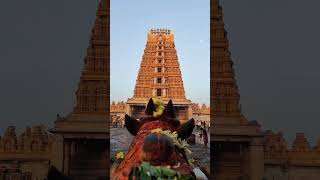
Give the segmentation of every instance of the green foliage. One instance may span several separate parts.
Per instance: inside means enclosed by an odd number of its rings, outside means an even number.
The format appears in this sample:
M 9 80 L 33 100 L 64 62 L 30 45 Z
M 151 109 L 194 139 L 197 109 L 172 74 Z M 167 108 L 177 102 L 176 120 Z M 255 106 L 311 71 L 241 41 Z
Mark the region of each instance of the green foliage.
M 129 176 L 129 180 L 132 180 L 134 176 L 136 179 L 147 180 L 195 180 L 195 177 L 191 176 L 181 176 L 175 171 L 169 168 L 161 166 L 155 166 L 149 165 L 151 164 L 147 162 L 143 162 L 140 166 L 140 167 L 133 168 Z

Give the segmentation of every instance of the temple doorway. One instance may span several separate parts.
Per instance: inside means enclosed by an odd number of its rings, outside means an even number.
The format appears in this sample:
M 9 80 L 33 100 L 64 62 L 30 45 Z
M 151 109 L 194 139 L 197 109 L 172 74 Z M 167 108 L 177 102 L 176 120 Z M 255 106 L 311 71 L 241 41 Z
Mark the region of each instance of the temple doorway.
M 221 142 L 214 142 L 213 149 L 213 170 L 214 168 L 213 179 L 216 180 L 245 180 L 249 179 L 249 171 L 248 166 L 249 168 L 248 144 L 246 143 L 241 143 Z
M 65 156 L 64 161 L 64 167 L 66 174 L 67 174 L 74 179 L 81 180 L 91 180 L 106 179 L 108 175 L 109 171 L 108 163 L 109 155 L 108 149 L 109 143 L 107 143 L 107 140 L 99 139 L 66 139 L 64 145 Z

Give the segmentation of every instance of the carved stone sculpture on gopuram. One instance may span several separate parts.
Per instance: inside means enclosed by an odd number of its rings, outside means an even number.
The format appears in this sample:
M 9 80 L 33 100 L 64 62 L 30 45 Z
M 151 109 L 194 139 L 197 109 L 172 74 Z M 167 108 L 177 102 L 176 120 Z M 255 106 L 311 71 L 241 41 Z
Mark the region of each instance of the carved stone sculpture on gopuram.
M 175 110 L 180 121 L 184 122 L 192 117 L 192 102 L 186 98 L 185 91 L 176 49 L 175 47 L 173 30 L 169 29 L 150 29 L 147 34 L 147 40 L 140 66 L 134 90 L 133 97 L 129 98 L 127 101 L 126 113 L 134 118 L 138 119 L 143 113 L 144 108 L 150 97 L 155 97 L 167 104 L 170 98 L 173 101 Z

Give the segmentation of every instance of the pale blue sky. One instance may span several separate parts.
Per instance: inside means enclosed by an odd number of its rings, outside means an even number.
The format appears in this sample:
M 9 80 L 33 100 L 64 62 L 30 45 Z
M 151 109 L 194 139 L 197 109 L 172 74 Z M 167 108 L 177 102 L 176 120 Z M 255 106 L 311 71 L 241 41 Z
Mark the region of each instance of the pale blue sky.
M 132 96 L 143 52 L 146 42 L 147 31 L 152 28 L 166 28 L 173 29 L 175 36 L 175 43 L 185 88 L 187 98 L 197 103 L 204 103 L 209 105 L 210 99 L 210 77 L 209 73 L 210 69 L 209 64 L 210 51 L 209 47 L 210 39 L 210 13 L 209 0 L 164 0 L 160 1 L 150 0 L 111 0 L 111 101 L 126 100 Z

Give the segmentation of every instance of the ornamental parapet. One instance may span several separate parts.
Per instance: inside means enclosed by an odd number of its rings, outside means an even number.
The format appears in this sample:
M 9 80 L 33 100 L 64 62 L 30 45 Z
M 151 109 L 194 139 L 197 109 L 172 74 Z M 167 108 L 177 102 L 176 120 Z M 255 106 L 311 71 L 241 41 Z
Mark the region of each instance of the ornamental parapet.
M 45 159 L 49 158 L 46 154 L 52 151 L 51 150 L 53 139 L 53 135 L 47 131 L 44 126 L 35 126 L 31 128 L 27 127 L 25 131 L 21 135 L 17 136 L 16 130 L 15 126 L 9 126 L 2 137 L 0 137 L 0 159 L 7 158 L 8 160 L 12 160 L 16 158 L 29 158 L 27 157 L 37 159 L 38 155 L 40 159 Z M 32 154 L 32 156 L 28 155 Z

